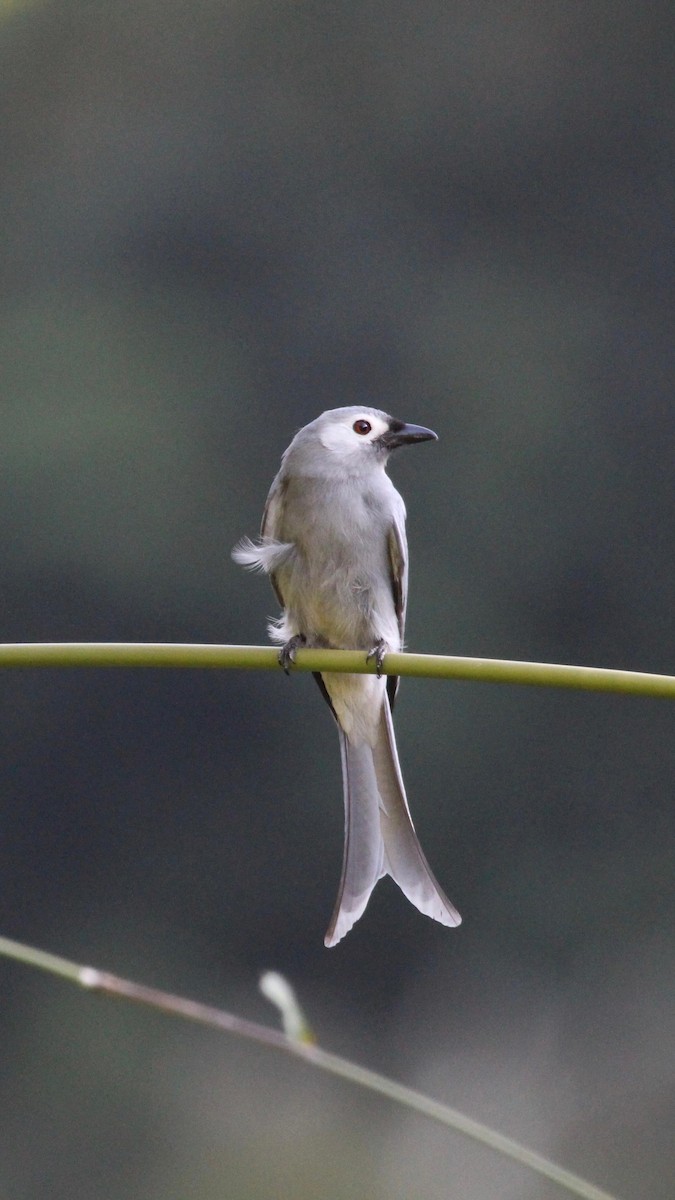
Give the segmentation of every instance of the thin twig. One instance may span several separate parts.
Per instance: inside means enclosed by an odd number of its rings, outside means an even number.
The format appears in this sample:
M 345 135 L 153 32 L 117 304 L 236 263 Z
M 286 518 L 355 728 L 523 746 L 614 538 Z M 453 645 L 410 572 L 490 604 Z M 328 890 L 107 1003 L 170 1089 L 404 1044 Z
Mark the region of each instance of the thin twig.
M 494 1151 L 515 1161 L 584 1200 L 617 1200 L 611 1195 L 525 1147 L 459 1112 L 411 1088 L 320 1048 L 303 1037 L 292 1039 L 281 1032 L 236 1016 L 226 1011 L 133 982 L 28 946 L 8 938 L 0 937 L 0 954 L 50 972 L 90 990 L 130 1000 L 174 1016 L 184 1018 L 287 1053 L 309 1064 L 371 1091 L 469 1137 Z

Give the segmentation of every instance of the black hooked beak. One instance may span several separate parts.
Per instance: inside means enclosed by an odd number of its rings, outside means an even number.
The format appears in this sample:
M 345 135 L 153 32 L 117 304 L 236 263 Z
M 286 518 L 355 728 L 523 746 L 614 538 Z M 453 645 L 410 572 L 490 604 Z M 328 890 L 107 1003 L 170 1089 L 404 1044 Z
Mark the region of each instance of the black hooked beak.
M 437 434 L 428 428 L 412 424 L 408 424 L 397 420 L 392 420 L 388 431 L 381 435 L 379 440 L 389 451 L 400 446 L 428 440 L 438 440 Z

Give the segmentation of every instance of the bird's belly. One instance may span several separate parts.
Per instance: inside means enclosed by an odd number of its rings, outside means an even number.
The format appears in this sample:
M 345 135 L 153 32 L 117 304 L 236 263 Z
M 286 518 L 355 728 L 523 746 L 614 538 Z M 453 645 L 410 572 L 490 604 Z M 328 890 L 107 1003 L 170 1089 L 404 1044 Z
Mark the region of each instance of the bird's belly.
M 319 578 L 309 581 L 309 586 L 301 591 L 298 615 L 301 627 L 308 638 L 315 637 L 334 647 L 371 649 L 374 637 L 372 588 L 365 579 L 350 576 L 345 570 L 336 569 L 329 572 L 322 572 Z
M 363 649 L 368 653 L 382 637 L 392 648 L 399 648 L 399 632 L 392 596 L 389 590 L 366 572 L 351 569 L 343 563 L 328 562 L 308 564 L 296 561 L 281 586 L 286 610 L 294 626 L 305 635 L 310 645 L 343 648 Z
M 400 648 L 400 636 L 392 589 L 387 530 L 379 524 L 365 495 L 350 494 L 348 507 L 341 495 L 330 491 L 306 488 L 294 497 L 292 509 L 288 508 L 280 537 L 294 545 L 294 552 L 277 576 L 290 626 L 305 636 L 309 645 L 370 650 L 382 638 L 394 649 Z M 344 519 L 345 506 L 349 511 L 349 522 Z

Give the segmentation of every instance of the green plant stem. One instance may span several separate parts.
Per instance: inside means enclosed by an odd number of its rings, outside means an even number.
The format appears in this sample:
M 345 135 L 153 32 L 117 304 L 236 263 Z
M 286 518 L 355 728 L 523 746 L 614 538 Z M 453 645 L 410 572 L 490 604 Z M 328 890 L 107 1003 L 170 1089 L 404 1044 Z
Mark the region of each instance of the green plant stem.
M 320 1069 L 385 1097 L 472 1139 L 544 1177 L 582 1200 L 616 1200 L 611 1195 L 525 1147 L 459 1112 L 417 1091 L 303 1040 L 293 1040 L 281 1032 L 234 1015 L 223 1010 L 124 979 L 115 975 L 82 965 L 4 937 L 0 937 L 0 956 L 8 957 L 57 975 L 90 990 L 125 999 L 244 1038 L 275 1049 L 282 1050 Z
M 583 666 L 468 657 L 402 653 L 391 653 L 386 656 L 382 670 L 384 674 L 532 686 L 551 687 L 667 698 L 675 698 L 675 676 Z M 74 643 L 20 643 L 0 644 L 0 668 L 84 667 L 189 668 L 281 670 L 274 647 L 180 643 Z M 294 669 L 302 671 L 330 671 L 358 674 L 375 672 L 374 662 L 367 662 L 363 651 L 305 649 L 298 651 Z

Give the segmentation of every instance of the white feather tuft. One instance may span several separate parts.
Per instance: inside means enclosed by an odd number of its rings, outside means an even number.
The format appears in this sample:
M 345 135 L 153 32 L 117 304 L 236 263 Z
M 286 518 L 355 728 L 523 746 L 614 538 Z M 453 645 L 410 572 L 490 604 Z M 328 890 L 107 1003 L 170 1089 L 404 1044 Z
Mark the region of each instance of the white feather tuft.
M 233 560 L 248 569 L 269 574 L 276 570 L 287 558 L 294 548 L 292 543 L 285 543 L 269 539 L 263 539 L 258 542 L 253 542 L 249 537 L 245 537 L 236 544 L 231 553 Z

